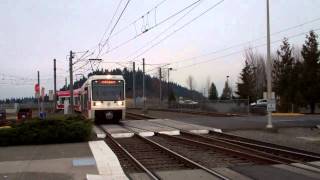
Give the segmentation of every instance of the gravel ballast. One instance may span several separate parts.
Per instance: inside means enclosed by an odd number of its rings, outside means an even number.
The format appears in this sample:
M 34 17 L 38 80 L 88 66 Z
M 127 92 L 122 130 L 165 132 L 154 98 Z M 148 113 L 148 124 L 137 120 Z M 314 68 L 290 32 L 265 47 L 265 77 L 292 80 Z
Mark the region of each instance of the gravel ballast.
M 281 128 L 276 131 L 256 130 L 241 130 L 229 131 L 228 133 L 239 136 L 243 137 L 257 140 L 280 145 L 299 149 L 307 151 L 315 152 L 320 154 L 320 129 L 314 128 Z

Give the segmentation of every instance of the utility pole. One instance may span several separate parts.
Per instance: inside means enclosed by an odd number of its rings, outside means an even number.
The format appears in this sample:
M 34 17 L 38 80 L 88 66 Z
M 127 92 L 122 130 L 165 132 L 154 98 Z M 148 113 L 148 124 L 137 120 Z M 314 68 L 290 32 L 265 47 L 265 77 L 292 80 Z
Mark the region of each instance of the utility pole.
M 269 0 L 266 0 L 267 6 L 267 98 L 268 106 L 270 102 L 271 104 L 272 94 L 272 87 L 271 80 L 272 82 L 271 71 L 271 66 L 270 49 L 270 33 L 269 10 Z M 268 123 L 266 127 L 267 128 L 273 128 L 272 121 L 272 113 L 269 109 L 268 111 Z
M 37 71 L 37 77 L 39 89 L 39 93 L 37 94 L 39 94 L 38 101 L 38 115 L 40 116 L 41 109 L 40 104 L 40 93 L 41 89 L 40 82 L 40 73 L 41 72 Z
M 159 90 L 160 88 L 159 93 L 159 102 L 161 105 L 162 99 L 162 77 L 161 66 L 159 69 Z
M 227 77 L 227 88 L 230 89 L 230 95 L 229 99 L 231 100 L 232 98 L 232 94 L 231 87 L 229 85 L 229 75 L 225 77 Z
M 167 90 L 168 104 L 169 105 L 170 90 L 170 78 L 169 80 L 170 76 L 170 70 L 172 70 L 172 68 L 168 68 L 167 70 L 168 70 L 167 74 L 168 72 L 167 76 L 168 74 L 167 81 L 168 81 L 167 84 Z
M 132 92 L 133 90 L 132 97 L 133 97 L 134 109 L 136 106 L 136 101 L 135 86 L 136 81 L 135 76 L 135 63 L 133 60 L 133 88 Z
M 54 106 L 54 111 L 56 111 L 56 107 L 57 103 L 56 100 L 56 59 L 54 59 L 54 92 L 53 96 Z
M 143 59 L 143 91 L 142 89 L 143 93 L 142 91 L 143 96 L 142 94 L 143 98 L 143 109 L 145 109 L 146 100 L 145 95 L 145 60 L 143 57 L 142 61 Z
M 70 112 L 72 116 L 73 114 L 74 108 L 74 104 L 73 97 L 74 99 L 73 92 L 73 63 L 72 61 L 73 57 L 73 53 L 74 52 L 70 51 L 69 60 L 69 64 L 70 80 L 70 90 L 69 88 L 70 92 Z
M 65 77 L 65 86 L 67 89 L 67 77 Z

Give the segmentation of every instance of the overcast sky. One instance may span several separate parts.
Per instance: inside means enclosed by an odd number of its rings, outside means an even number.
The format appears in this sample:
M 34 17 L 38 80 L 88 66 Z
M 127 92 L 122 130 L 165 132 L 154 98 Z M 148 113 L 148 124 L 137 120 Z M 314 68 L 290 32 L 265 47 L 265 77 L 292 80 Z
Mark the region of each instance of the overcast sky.
M 258 46 L 265 43 L 266 25 L 266 0 L 226 0 L 196 20 L 179 30 L 179 28 L 218 2 L 220 0 L 203 0 L 192 9 L 188 9 L 123 45 L 119 47 L 118 46 L 137 35 L 147 27 L 151 27 L 197 0 L 170 0 L 165 1 L 143 18 L 139 18 L 163 0 L 131 0 L 108 42 L 102 52 L 118 47 L 100 57 L 105 61 L 98 66 L 102 68 L 111 68 L 129 66 L 130 61 L 135 60 L 140 68 L 141 58 L 146 59 L 148 73 L 155 76 L 158 71 L 150 71 L 163 63 L 172 63 L 168 67 L 174 68 L 169 78 L 173 81 L 185 85 L 187 76 L 192 74 L 196 81 L 196 87 L 199 91 L 203 91 L 207 76 L 216 84 L 220 95 L 227 75 L 234 88 L 238 79 L 239 73 L 244 63 L 243 52 L 245 48 Z M 62 87 L 65 78 L 68 74 L 66 57 L 70 50 L 78 52 L 90 50 L 87 55 L 93 51 L 103 36 L 120 1 L 116 0 L 92 0 L 88 1 L 72 0 L 41 1 L 31 0 L 0 0 L 0 20 L 1 24 L 0 37 L 0 98 L 28 96 L 33 96 L 33 87 L 36 82 L 37 69 L 41 75 L 41 83 L 47 90 L 53 88 L 53 59 L 57 58 L 58 88 Z M 270 41 L 276 41 L 286 36 L 294 36 L 315 29 L 319 34 L 320 22 L 320 0 L 270 0 L 271 32 L 285 31 L 272 36 Z M 304 41 L 305 35 L 289 38 L 289 42 L 299 47 Z M 88 73 L 91 68 L 89 64 L 75 73 Z M 177 31 L 158 45 L 153 45 L 173 31 Z M 117 19 L 127 0 L 122 0 L 116 17 Z M 189 58 L 216 51 L 218 53 L 191 59 Z M 266 47 L 261 45 L 257 50 L 265 55 Z M 166 29 L 165 33 L 161 34 L 160 38 L 144 46 Z M 248 41 L 252 42 L 222 51 L 227 48 Z M 279 43 L 272 43 L 272 50 L 279 48 Z M 82 61 L 75 65 L 75 69 L 80 67 L 87 61 Z M 75 60 L 80 57 L 82 53 L 77 53 Z M 301 24 L 305 24 L 295 28 L 289 28 Z M 122 62 L 116 64 L 107 62 Z M 138 53 L 148 49 L 145 53 Z M 136 23 L 131 23 L 138 19 Z

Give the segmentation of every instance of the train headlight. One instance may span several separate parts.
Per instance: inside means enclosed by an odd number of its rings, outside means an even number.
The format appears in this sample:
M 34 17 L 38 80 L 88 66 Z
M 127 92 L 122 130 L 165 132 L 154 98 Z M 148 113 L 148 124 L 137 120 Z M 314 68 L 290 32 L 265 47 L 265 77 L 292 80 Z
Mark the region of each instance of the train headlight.
M 99 106 L 103 103 L 100 102 L 93 102 L 93 106 Z
M 120 106 L 124 104 L 123 101 L 117 101 L 117 104 Z

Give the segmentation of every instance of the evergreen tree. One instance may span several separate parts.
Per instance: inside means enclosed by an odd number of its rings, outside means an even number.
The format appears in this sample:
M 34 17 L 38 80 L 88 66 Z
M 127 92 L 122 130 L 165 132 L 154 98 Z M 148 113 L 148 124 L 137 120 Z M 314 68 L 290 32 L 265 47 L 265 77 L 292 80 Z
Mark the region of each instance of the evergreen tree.
M 244 99 L 249 98 L 250 102 L 256 101 L 256 86 L 255 81 L 256 83 L 254 69 L 253 65 L 249 64 L 249 63 L 246 59 L 245 64 L 245 65 L 240 74 L 240 82 L 237 83 L 237 90 L 236 94 L 238 94 L 241 99 Z
M 174 92 L 171 90 L 170 90 L 168 98 L 169 103 L 171 103 L 176 101 L 176 97 Z
M 225 84 L 222 94 L 220 98 L 222 100 L 228 100 L 232 98 L 232 91 L 231 86 L 230 88 L 227 80 L 225 83 Z
M 295 94 L 297 91 L 295 88 L 295 83 L 297 82 L 294 78 L 294 72 L 295 74 L 294 68 L 295 64 L 294 63 L 294 59 L 292 55 L 292 48 L 290 44 L 289 43 L 287 38 L 286 37 L 283 41 L 281 47 L 280 45 L 280 50 L 277 50 L 277 58 L 274 62 L 274 75 L 275 77 L 273 82 L 274 88 L 276 95 L 280 96 L 280 110 L 283 111 L 288 112 L 291 106 L 295 101 Z
M 303 88 L 302 94 L 306 102 L 309 104 L 311 113 L 314 113 L 315 107 L 316 102 L 319 100 L 320 89 L 319 85 L 320 79 L 319 71 L 320 56 L 320 52 L 318 48 L 319 43 L 317 41 L 317 34 L 316 34 L 312 31 L 310 31 L 309 35 L 306 36 L 306 40 L 305 43 L 302 48 L 301 54 L 304 60 L 303 62 L 302 79 L 302 84 L 301 88 Z
M 209 98 L 208 96 L 209 100 L 217 100 L 218 98 L 218 94 L 215 84 L 212 82 L 209 89 Z

